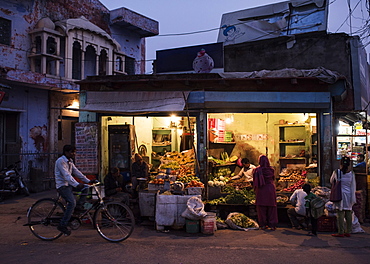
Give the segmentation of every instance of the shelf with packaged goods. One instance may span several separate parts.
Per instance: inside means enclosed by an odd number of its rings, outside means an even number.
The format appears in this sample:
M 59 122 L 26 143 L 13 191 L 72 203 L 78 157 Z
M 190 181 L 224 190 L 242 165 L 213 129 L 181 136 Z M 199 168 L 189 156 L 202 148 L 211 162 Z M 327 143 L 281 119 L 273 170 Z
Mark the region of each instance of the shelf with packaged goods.
M 176 131 L 177 130 L 165 127 L 163 128 L 153 128 L 152 131 L 152 151 L 158 153 L 162 155 L 166 152 L 176 151 L 177 149 L 175 145 L 176 141 Z
M 278 144 L 279 150 L 279 160 L 280 170 L 287 168 L 288 164 L 297 165 L 307 165 L 307 151 L 312 152 L 310 127 L 309 124 L 291 124 L 289 125 L 278 125 L 278 130 L 279 140 Z M 303 154 L 305 156 L 300 156 Z
M 310 148 L 311 158 L 317 158 L 318 154 L 318 134 L 316 133 L 312 133 L 311 136 L 311 143 Z M 311 161 L 312 163 L 312 160 Z
M 220 164 L 216 164 L 215 162 L 209 161 L 209 168 L 210 172 L 214 175 L 220 170 L 224 170 L 223 168 L 227 169 L 228 173 L 226 174 L 229 174 L 233 173 L 236 167 L 236 163 L 234 162 L 227 162 L 226 159 L 230 157 L 233 150 L 236 144 L 235 142 L 221 142 L 217 143 L 209 142 L 209 145 L 208 154 L 216 159 L 223 160 L 224 162 Z
M 287 156 L 292 155 L 299 155 L 299 150 L 306 150 L 306 151 L 310 150 L 310 141 L 311 143 L 310 137 L 309 124 L 293 124 L 291 125 L 278 125 L 279 133 L 279 154 L 281 159 Z

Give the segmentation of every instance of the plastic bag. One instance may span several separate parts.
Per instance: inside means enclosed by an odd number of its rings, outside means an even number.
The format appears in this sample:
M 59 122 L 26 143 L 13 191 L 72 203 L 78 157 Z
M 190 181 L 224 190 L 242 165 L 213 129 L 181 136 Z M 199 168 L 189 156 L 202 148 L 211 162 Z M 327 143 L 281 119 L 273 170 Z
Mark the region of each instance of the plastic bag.
M 352 213 L 352 233 L 365 233 L 365 232 L 362 228 L 357 217 L 354 213 L 353 211 Z
M 187 203 L 187 207 L 183 213 L 182 212 L 181 216 L 190 220 L 199 220 L 207 216 L 207 214 L 204 209 L 204 205 L 201 199 L 197 197 L 192 197 L 188 199 Z
M 234 213 L 230 213 L 225 221 L 225 222 L 231 229 L 248 231 L 249 230 L 254 230 L 259 229 L 259 226 L 257 222 L 252 219 L 249 218 L 243 214 L 238 212 L 232 212 Z M 243 227 L 237 224 L 242 222 L 245 223 L 247 222 L 249 227 Z
M 333 202 L 329 201 L 327 203 L 326 201 L 325 208 L 330 213 L 335 213 L 335 210 Z

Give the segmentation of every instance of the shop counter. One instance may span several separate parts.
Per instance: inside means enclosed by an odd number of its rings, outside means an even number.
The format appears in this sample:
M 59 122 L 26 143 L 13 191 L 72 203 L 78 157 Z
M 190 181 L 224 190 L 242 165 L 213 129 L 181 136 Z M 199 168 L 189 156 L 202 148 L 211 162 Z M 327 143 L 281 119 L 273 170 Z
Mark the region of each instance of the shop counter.
M 155 200 L 156 192 L 144 191 L 139 191 L 139 199 L 140 215 L 143 216 L 150 217 L 154 217 L 155 215 Z
M 166 226 L 170 226 L 174 228 L 180 228 L 184 227 L 185 223 L 185 219 L 181 215 L 187 207 L 187 203 L 188 199 L 195 196 L 201 199 L 201 195 L 162 195 L 158 193 L 156 195 L 156 205 L 155 218 L 157 230 L 163 230 Z

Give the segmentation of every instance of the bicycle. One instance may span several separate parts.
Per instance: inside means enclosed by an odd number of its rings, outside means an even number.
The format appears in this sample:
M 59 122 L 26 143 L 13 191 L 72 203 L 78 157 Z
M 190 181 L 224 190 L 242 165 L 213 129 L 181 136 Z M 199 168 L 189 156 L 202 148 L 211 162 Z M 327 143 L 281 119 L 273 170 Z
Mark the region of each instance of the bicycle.
M 128 238 L 132 233 L 134 229 L 135 221 L 134 215 L 130 208 L 125 204 L 118 202 L 111 201 L 105 202 L 97 186 L 101 183 L 97 183 L 87 186 L 94 189 L 98 199 L 93 202 L 83 213 L 77 216 L 73 215 L 69 221 L 69 225 L 72 230 L 78 229 L 82 223 L 82 219 L 87 217 L 91 220 L 94 227 L 101 237 L 111 242 L 120 242 Z M 38 238 L 42 240 L 51 241 L 56 239 L 64 234 L 57 229 L 57 227 L 63 216 L 66 209 L 63 203 L 63 199 L 58 193 L 58 199 L 46 198 L 36 201 L 28 210 L 27 217 L 29 222 L 24 226 L 29 226 L 32 233 Z M 93 210 L 94 212 L 91 218 Z

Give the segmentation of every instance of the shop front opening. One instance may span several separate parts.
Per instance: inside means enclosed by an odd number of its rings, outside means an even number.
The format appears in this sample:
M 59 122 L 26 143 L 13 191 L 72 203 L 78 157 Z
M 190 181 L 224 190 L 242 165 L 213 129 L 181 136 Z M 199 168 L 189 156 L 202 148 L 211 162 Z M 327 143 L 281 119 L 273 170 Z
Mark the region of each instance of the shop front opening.
M 188 117 L 172 115 L 170 116 L 102 116 L 101 122 L 102 126 L 101 129 L 101 175 L 106 175 L 111 167 L 117 167 L 125 174 L 130 172 L 134 154 L 136 153 L 140 154 L 145 162 L 149 164 L 151 175 L 156 175 L 162 171 L 170 168 L 174 173 L 180 174 L 180 169 L 186 166 L 195 177 L 195 169 L 196 129 L 196 121 L 195 117 Z
M 242 169 L 241 160 L 247 158 L 252 165 L 258 166 L 258 157 L 263 154 L 267 156 L 276 173 L 276 183 L 277 191 L 286 192 L 293 192 L 296 188 L 301 188 L 304 183 L 309 182 L 314 187 L 320 184 L 320 176 L 318 175 L 319 149 L 319 138 L 317 126 L 316 113 L 215 113 L 213 114 L 208 114 L 208 158 L 209 162 L 208 171 L 208 179 L 219 182 L 220 177 L 223 179 L 237 176 Z M 251 181 L 242 177 L 238 183 L 242 187 L 251 187 Z

